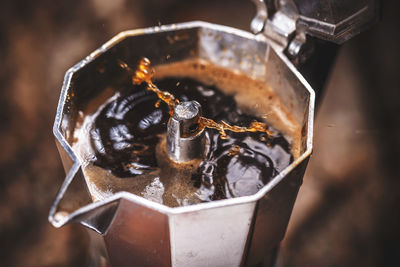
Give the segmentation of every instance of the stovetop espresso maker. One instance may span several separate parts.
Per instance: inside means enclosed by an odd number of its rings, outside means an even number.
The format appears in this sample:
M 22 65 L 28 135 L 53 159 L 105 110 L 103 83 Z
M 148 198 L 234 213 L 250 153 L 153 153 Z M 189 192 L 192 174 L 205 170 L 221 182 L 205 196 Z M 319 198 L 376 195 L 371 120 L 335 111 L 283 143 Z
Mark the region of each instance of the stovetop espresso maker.
M 126 31 L 119 34 L 67 71 L 61 93 L 53 130 L 66 174 L 65 179 L 50 211 L 49 220 L 56 228 L 71 223 L 79 223 L 88 229 L 90 240 L 91 266 L 273 266 L 279 244 L 284 236 L 289 219 L 312 149 L 315 92 L 308 82 L 323 81 L 322 74 L 306 64 L 319 56 L 317 46 L 323 44 L 322 40 L 342 43 L 359 33 L 377 18 L 377 1 L 369 0 L 348 1 L 342 0 L 315 1 L 309 0 L 253 0 L 257 7 L 257 13 L 251 24 L 251 33 L 228 27 L 199 21 Z M 121 61 L 133 65 L 144 56 L 150 58 L 155 67 L 191 59 L 199 59 L 220 67 L 239 72 L 269 85 L 299 126 L 299 153 L 293 162 L 253 195 L 173 208 L 154 202 L 128 192 L 117 192 L 105 198 L 93 201 L 90 186 L 82 170 L 82 163 L 72 148 L 73 132 L 79 116 L 80 107 L 88 103 L 102 91 L 127 76 L 119 67 Z M 178 159 L 196 153 L 198 144 L 189 143 L 175 135 L 171 137 L 183 153 L 174 154 Z M 315 82 L 316 89 L 320 90 L 322 85 Z

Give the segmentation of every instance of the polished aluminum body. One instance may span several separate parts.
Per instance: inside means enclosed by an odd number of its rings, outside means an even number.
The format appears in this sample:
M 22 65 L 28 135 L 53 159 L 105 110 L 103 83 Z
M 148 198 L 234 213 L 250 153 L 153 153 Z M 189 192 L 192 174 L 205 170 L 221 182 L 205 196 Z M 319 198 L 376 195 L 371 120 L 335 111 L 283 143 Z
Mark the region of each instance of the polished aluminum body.
M 67 176 L 49 213 L 49 221 L 57 227 L 76 222 L 90 229 L 91 247 L 94 264 L 98 266 L 109 264 L 115 266 L 271 266 L 276 249 L 284 236 L 288 222 L 312 149 L 314 106 L 314 91 L 282 52 L 270 46 L 266 37 L 223 26 L 202 22 L 191 22 L 179 24 L 122 32 L 66 72 L 54 126 L 54 133 Z M 301 127 L 301 144 L 299 157 L 254 195 L 188 206 L 172 208 L 153 202 L 127 192 L 119 192 L 103 200 L 92 202 L 82 170 L 81 163 L 72 149 L 73 133 L 79 110 L 106 88 L 128 78 L 129 73 L 119 67 L 121 60 L 134 67 L 142 56 L 148 57 L 154 65 L 158 65 L 190 59 L 201 59 L 221 67 L 244 73 L 269 85 Z

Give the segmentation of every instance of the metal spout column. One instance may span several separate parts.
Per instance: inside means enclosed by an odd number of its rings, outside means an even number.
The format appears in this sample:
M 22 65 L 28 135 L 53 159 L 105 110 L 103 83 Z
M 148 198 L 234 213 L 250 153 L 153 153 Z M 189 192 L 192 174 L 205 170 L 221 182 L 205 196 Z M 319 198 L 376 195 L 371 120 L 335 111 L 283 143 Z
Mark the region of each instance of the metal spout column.
M 200 127 L 199 121 L 201 116 L 201 105 L 196 101 L 186 101 L 178 104 L 175 108 L 174 113 L 168 124 L 167 139 L 166 146 L 167 144 L 167 153 L 172 160 L 178 162 L 187 162 L 191 160 L 204 157 L 205 145 L 204 128 Z

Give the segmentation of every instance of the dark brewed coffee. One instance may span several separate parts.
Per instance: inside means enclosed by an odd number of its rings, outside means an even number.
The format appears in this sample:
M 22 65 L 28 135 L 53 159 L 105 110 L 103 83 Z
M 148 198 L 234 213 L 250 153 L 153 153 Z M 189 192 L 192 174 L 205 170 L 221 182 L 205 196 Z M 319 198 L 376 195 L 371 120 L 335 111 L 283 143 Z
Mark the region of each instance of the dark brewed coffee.
M 169 116 L 168 107 L 164 102 L 160 103 L 156 94 L 147 90 L 144 83 L 140 85 L 133 85 L 128 83 L 117 89 L 118 93 L 111 98 L 108 103 L 100 107 L 89 130 L 90 144 L 94 152 L 93 165 L 107 170 L 120 179 L 140 179 L 147 174 L 153 176 L 159 176 L 159 181 L 163 186 L 164 193 L 171 191 L 164 186 L 170 184 L 162 181 L 170 179 L 182 184 L 178 187 L 174 186 L 178 190 L 182 190 L 182 185 L 192 187 L 179 199 L 179 192 L 171 192 L 176 201 L 162 201 L 162 203 L 172 206 L 184 205 L 221 199 L 251 195 L 255 193 L 273 177 L 292 162 L 293 158 L 290 153 L 290 146 L 288 142 L 282 135 L 275 131 L 272 137 L 263 132 L 249 133 L 239 133 L 227 132 L 228 138 L 223 140 L 215 129 L 206 129 L 209 142 L 208 152 L 203 161 L 189 165 L 185 168 L 177 167 L 179 176 L 186 176 L 181 180 L 170 177 L 174 164 L 167 168 L 161 167 L 169 164 L 158 162 L 166 160 L 167 155 L 157 151 L 157 147 L 165 136 Z M 218 121 L 223 120 L 231 124 L 242 126 L 248 126 L 251 122 L 262 119 L 242 112 L 233 97 L 225 94 L 213 86 L 208 86 L 191 79 L 183 79 L 165 78 L 156 82 L 158 87 L 168 91 L 177 97 L 181 101 L 196 100 L 202 105 L 203 116 Z M 154 178 L 148 181 L 154 184 Z M 188 196 L 188 191 L 194 195 Z

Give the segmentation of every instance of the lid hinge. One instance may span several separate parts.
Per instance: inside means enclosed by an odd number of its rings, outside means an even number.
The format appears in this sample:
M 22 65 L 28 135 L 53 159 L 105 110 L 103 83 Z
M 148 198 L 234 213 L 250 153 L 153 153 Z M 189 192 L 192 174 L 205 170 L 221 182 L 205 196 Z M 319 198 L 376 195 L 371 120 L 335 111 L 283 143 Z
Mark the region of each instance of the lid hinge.
M 295 4 L 290 0 L 271 1 L 276 5 L 273 9 L 276 10 L 272 15 L 268 16 L 268 10 L 264 0 L 253 0 L 257 8 L 257 12 L 251 23 L 251 30 L 256 34 L 262 34 L 270 40 L 284 52 L 285 52 L 288 57 L 294 61 L 298 61 L 298 57 L 305 53 L 302 53 L 307 40 L 305 30 L 297 26 L 297 22 L 299 15 Z M 302 61 L 306 59 L 303 57 Z

